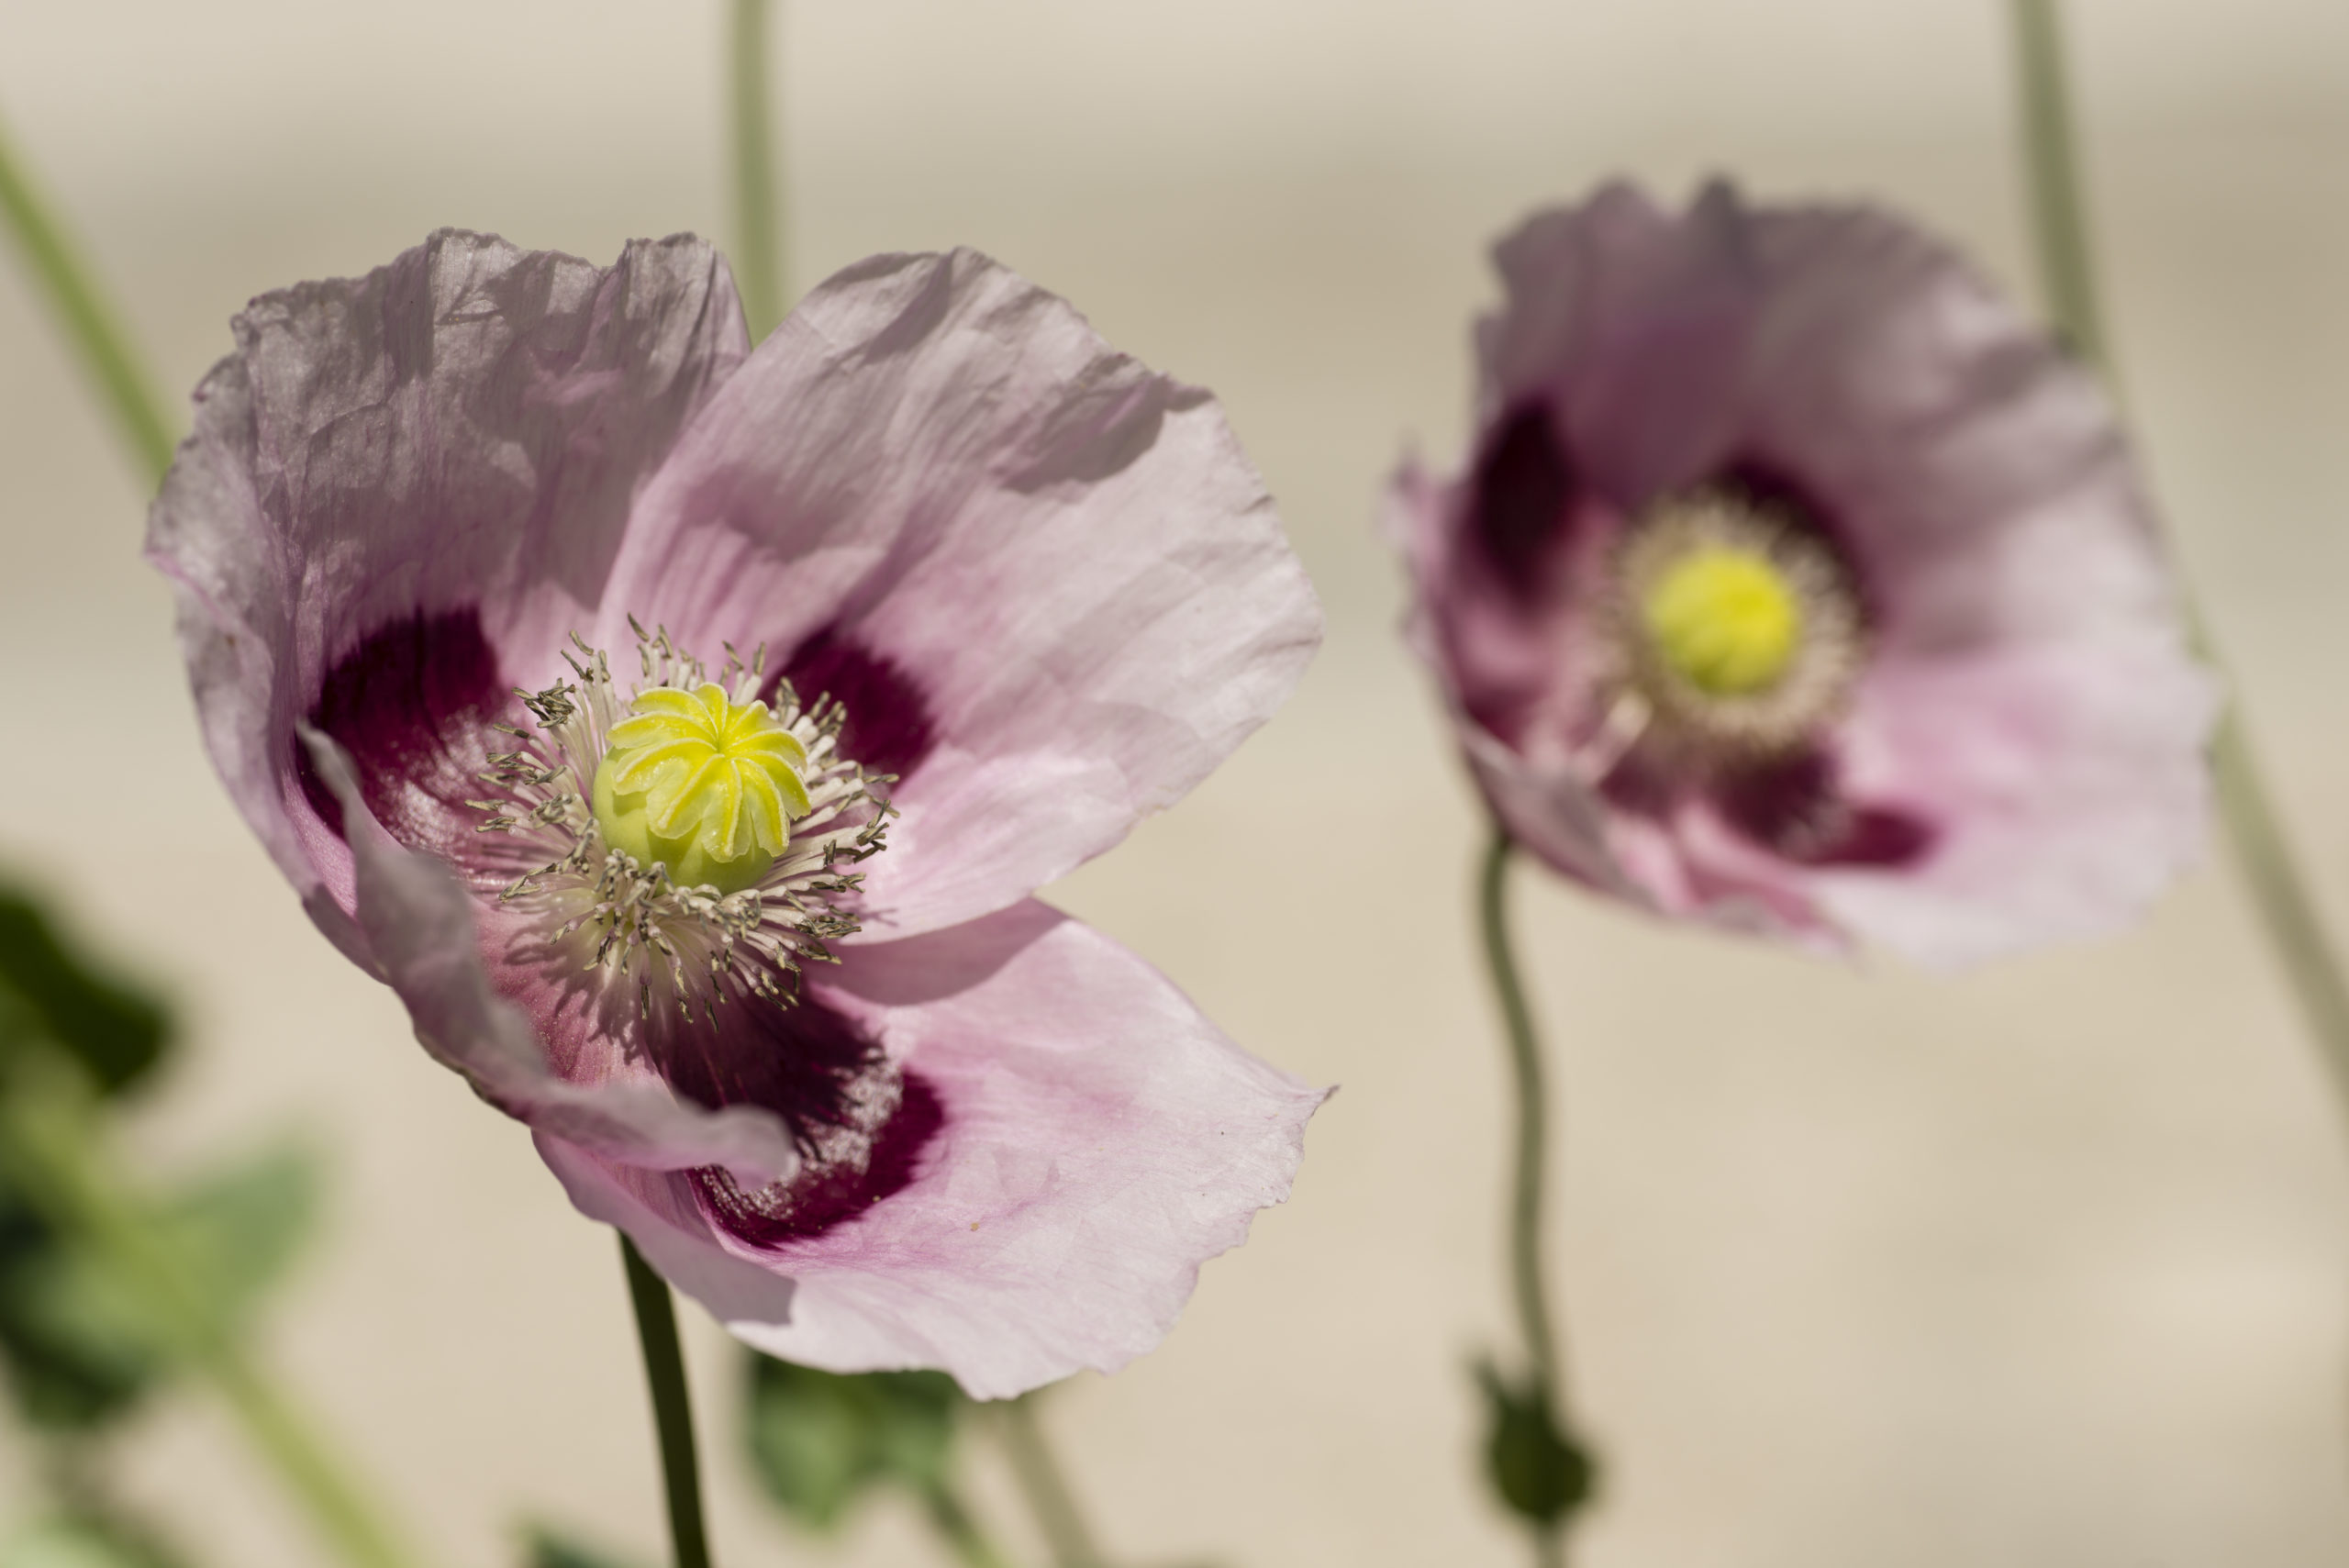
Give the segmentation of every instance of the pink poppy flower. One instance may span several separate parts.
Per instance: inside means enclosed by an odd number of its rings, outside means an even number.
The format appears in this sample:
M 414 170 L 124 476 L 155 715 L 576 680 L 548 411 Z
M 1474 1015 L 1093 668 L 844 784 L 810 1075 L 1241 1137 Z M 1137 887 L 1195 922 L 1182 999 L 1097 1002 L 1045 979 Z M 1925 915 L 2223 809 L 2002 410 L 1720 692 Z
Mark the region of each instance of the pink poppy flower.
M 197 395 L 195 426 L 154 506 L 148 551 L 172 581 L 206 744 L 235 800 L 327 936 L 399 994 L 427 1050 L 523 1122 L 581 1210 L 624 1229 L 656 1266 L 760 1349 L 834 1371 L 942 1366 L 976 1396 L 1007 1396 L 1084 1367 L 1114 1369 L 1165 1334 L 1205 1259 L 1241 1243 L 1254 1211 L 1286 1195 L 1318 1093 L 1242 1053 L 1141 960 L 1029 896 L 1197 783 L 1286 697 L 1319 641 L 1319 610 L 1258 480 L 1211 399 L 1111 350 L 1070 306 L 976 254 L 876 257 L 834 276 L 753 352 L 724 262 L 696 239 L 632 243 L 612 268 L 447 231 L 362 279 L 308 284 L 256 300 Z
M 1468 471 L 1444 484 L 1407 464 L 1389 507 L 1417 590 L 1409 636 L 1438 675 L 1475 780 L 1507 830 L 1562 873 L 1653 910 L 1838 948 L 1856 939 L 1942 964 L 2115 929 L 2199 852 L 2215 684 L 2190 659 L 2146 504 L 2110 406 L 2090 376 L 1939 243 L 1866 208 L 1751 207 L 1717 183 L 1682 215 L 1613 185 L 1581 206 L 1537 214 L 1496 249 L 1507 302 L 1479 325 L 1479 434 Z

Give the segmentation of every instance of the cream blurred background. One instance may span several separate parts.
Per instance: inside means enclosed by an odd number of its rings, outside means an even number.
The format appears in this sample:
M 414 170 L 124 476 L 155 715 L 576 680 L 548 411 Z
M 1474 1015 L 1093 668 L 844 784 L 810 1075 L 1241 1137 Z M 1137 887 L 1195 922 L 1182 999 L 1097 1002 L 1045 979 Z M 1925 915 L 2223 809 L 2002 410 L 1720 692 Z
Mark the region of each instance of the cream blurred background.
M 1464 436 L 1469 314 L 1491 297 L 1483 246 L 1523 210 L 1624 170 L 1676 196 L 1718 167 L 1758 191 L 1892 200 L 2027 284 L 1998 0 L 788 0 L 781 33 L 791 252 L 802 284 L 870 250 L 975 243 L 1075 300 L 1115 343 L 1223 395 L 1328 602 L 1329 646 L 1292 706 L 1201 792 L 1054 894 L 1154 959 L 1252 1050 L 1343 1091 L 1315 1122 L 1296 1197 L 1218 1262 L 1166 1346 L 1115 1380 L 1083 1379 L 1050 1408 L 1108 1543 L 1131 1562 L 1213 1554 L 1238 1568 L 1521 1562 L 1474 1481 L 1465 1358 L 1503 1336 L 1501 1064 L 1464 918 L 1477 819 L 1393 630 L 1400 585 L 1370 526 L 1375 489 L 1407 439 L 1448 462 Z M 1527 876 L 1520 904 L 1568 1127 L 1556 1228 L 1579 1406 L 1612 1463 L 1585 1568 L 2314 1566 L 2349 1555 L 2349 1194 L 2341 1125 L 2222 862 L 2189 881 L 2132 937 L 1943 981 L 1664 930 Z M 653 1562 L 663 1539 L 641 1379 L 609 1235 L 574 1216 L 521 1135 L 415 1049 L 397 1005 L 319 941 L 219 792 L 196 743 L 161 583 L 138 562 L 143 495 L 16 270 L 0 274 L 0 862 L 39 875 L 90 932 L 169 987 L 198 1038 L 139 1132 L 157 1165 L 291 1127 L 332 1155 L 331 1229 L 280 1305 L 273 1354 L 451 1568 L 511 1562 L 511 1521 L 540 1513 Z M 717 0 L 0 2 L 0 113 L 92 247 L 177 396 L 228 344 L 227 317 L 262 288 L 371 267 L 444 223 L 608 260 L 627 236 L 724 229 Z M 2336 0 L 2078 0 L 2074 24 L 2115 327 L 2161 492 L 2253 697 L 2253 718 L 2315 873 L 2349 936 L 2349 8 Z M 309 1540 L 211 1407 L 182 1396 L 141 1424 L 128 1482 L 221 1568 L 310 1563 Z M 732 1346 L 688 1310 L 717 1536 L 726 1564 L 938 1561 L 910 1512 L 874 1509 L 831 1548 L 787 1533 L 736 1458 Z M 992 1452 L 974 1449 L 972 1485 L 1009 1540 L 1030 1545 Z M 0 1447 L 0 1508 L 28 1491 L 22 1453 Z

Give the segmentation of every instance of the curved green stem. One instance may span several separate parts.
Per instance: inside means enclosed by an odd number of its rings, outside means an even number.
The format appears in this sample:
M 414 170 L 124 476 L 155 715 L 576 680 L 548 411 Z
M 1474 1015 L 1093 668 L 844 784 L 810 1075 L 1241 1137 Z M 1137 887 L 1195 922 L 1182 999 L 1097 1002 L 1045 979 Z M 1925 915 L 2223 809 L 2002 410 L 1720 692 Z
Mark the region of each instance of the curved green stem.
M 769 0 L 733 0 L 729 45 L 729 118 L 736 239 L 735 275 L 753 343 L 763 339 L 783 317 L 787 290 L 782 251 L 770 85 L 771 55 Z
M 674 1568 L 709 1568 L 689 1392 L 668 1284 L 648 1265 L 624 1232 L 617 1233 L 636 1320 L 661 1452 L 673 1549 Z
M 1015 1479 L 1052 1556 L 1054 1568 L 1103 1568 L 1107 1562 L 1078 1506 L 1064 1470 L 1053 1453 L 1036 1409 L 1040 1390 L 996 1407 L 999 1429 Z
M 71 342 L 109 408 L 118 430 L 147 479 L 158 484 L 172 462 L 175 441 L 150 379 L 133 352 L 84 256 L 37 189 L 0 127 L 0 210 L 29 271 L 46 294 Z
M 1542 1051 L 1510 939 L 1506 892 L 1507 870 L 1515 846 L 1506 830 L 1496 823 L 1479 881 L 1480 929 L 1490 981 L 1501 1009 L 1509 1051 L 1517 1113 L 1516 1143 L 1509 1225 L 1512 1294 L 1533 1392 L 1540 1396 L 1546 1418 L 1565 1426 L 1564 1370 L 1546 1284 L 1542 1219 L 1548 1135 L 1547 1092 Z M 1554 1518 L 1531 1522 L 1537 1562 L 1541 1568 L 1564 1568 L 1569 1508 Z
M 1545 1175 L 1547 1127 L 1545 1075 L 1541 1048 L 1512 950 L 1506 902 L 1506 872 L 1514 846 L 1507 832 L 1497 827 L 1481 869 L 1479 906 L 1483 943 L 1490 979 L 1502 1013 L 1510 1052 L 1517 1112 L 1517 1138 L 1510 1211 L 1510 1254 L 1513 1299 L 1533 1379 L 1556 1409 L 1563 1409 L 1563 1373 L 1548 1297 L 1542 1254 L 1542 1213 Z
M 2240 703 L 2232 698 L 2212 740 L 2211 759 L 2219 806 L 2244 884 L 2345 1109 L 2349 1109 L 2349 985 L 2281 822 L 2243 723 Z M 2118 382 L 2100 313 L 2065 63 L 2059 0 L 2012 0 L 2025 160 L 2044 290 L 2056 327 L 2110 382 Z M 2224 675 L 2226 668 L 2188 590 L 2182 589 L 2194 633 L 2206 659 Z
M 74 1072 L 42 1053 L 15 1062 L 0 1102 L 0 1158 L 13 1182 L 57 1229 L 83 1240 L 150 1314 L 156 1342 L 182 1356 L 222 1394 L 250 1440 L 308 1513 L 320 1536 L 351 1568 L 406 1568 L 409 1560 L 297 1409 L 248 1358 L 235 1335 L 188 1281 L 183 1262 L 116 1174 L 86 1087 Z

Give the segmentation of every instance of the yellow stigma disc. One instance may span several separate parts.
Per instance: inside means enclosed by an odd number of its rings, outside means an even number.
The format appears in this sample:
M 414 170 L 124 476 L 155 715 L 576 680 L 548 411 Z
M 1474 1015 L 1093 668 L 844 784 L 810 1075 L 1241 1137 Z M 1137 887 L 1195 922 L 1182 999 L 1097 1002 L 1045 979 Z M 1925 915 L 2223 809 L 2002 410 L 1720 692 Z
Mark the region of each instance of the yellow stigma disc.
M 593 782 L 593 812 L 607 843 L 646 863 L 663 862 L 676 886 L 712 885 L 724 895 L 751 885 L 762 876 L 788 840 L 789 823 L 811 809 L 802 770 L 808 761 L 805 746 L 775 720 L 764 702 L 734 703 L 718 684 L 706 682 L 691 690 L 655 686 L 634 698 L 629 717 L 614 726 Z
M 1692 550 L 1657 575 L 1640 606 L 1645 628 L 1657 654 L 1670 669 L 1699 691 L 1713 696 L 1746 696 L 1770 689 L 1786 674 L 1802 641 L 1804 616 L 1798 592 L 1779 566 L 1760 552 L 1706 543 Z

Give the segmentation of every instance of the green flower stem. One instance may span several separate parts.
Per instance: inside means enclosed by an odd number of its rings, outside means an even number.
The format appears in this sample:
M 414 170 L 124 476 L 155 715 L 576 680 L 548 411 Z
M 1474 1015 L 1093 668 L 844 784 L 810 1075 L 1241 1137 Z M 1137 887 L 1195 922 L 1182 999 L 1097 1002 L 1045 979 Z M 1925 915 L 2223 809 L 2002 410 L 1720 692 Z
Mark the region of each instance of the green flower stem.
M 90 1247 L 152 1317 L 148 1328 L 161 1347 L 178 1353 L 223 1396 L 250 1440 L 308 1513 L 319 1535 L 351 1568 L 406 1568 L 412 1559 L 398 1546 L 295 1407 L 246 1356 L 234 1335 L 188 1281 L 183 1261 L 113 1174 L 119 1167 L 106 1146 L 89 1087 L 72 1069 L 36 1048 L 8 1063 L 8 1080 L 0 1095 L 0 1156 L 10 1177 L 50 1223 Z
M 0 210 L 28 269 L 41 287 L 111 412 L 118 430 L 148 481 L 159 484 L 171 462 L 176 442 L 146 373 L 130 349 L 115 313 L 101 293 L 94 273 L 66 229 L 41 197 L 0 127 Z
M 1542 1213 L 1544 1192 L 1547 1127 L 1545 1076 L 1541 1047 L 1511 945 L 1506 895 L 1507 870 L 1515 845 L 1506 830 L 1496 823 L 1479 882 L 1480 927 L 1490 981 L 1501 1009 L 1509 1048 L 1517 1107 L 1517 1143 L 1510 1217 L 1510 1253 L 1512 1293 L 1531 1379 L 1561 1423 L 1565 1412 L 1564 1370 L 1549 1300 L 1543 1262 Z M 1536 1560 L 1544 1568 L 1557 1568 L 1565 1562 L 1564 1519 L 1535 1530 Z
M 1037 1412 L 1040 1390 L 995 1407 L 1004 1447 L 1017 1483 L 1057 1568 L 1105 1568 L 1107 1562 L 1078 1506 L 1064 1470 L 1053 1453 Z
M 786 291 L 782 249 L 770 84 L 771 55 L 769 0 L 733 0 L 729 45 L 729 116 L 736 239 L 734 272 L 753 343 L 763 339 L 783 318 Z
M 647 1264 L 625 1233 L 617 1233 L 638 1329 L 661 1451 L 673 1546 L 674 1568 L 709 1568 L 689 1394 L 669 1284 Z
M 958 1491 L 943 1480 L 932 1483 L 924 1492 L 924 1500 L 932 1526 L 966 1568 L 1009 1568 L 1008 1562 L 983 1530 Z
M 2033 231 L 2043 284 L 2053 320 L 2083 359 L 2108 371 L 2108 347 L 2095 284 L 2095 272 L 2075 139 L 2074 119 L 2057 0 L 2012 0 L 2022 130 Z
M 2239 703 L 2231 697 L 2212 740 L 2211 757 L 2218 802 L 2238 867 L 2345 1109 L 2349 1109 L 2349 987 L 2245 732 Z M 2065 64 L 2059 0 L 2012 0 L 2024 150 L 2043 287 L 2056 327 L 2116 387 L 2118 379 L 2101 317 Z M 2226 678 L 2225 666 L 2190 595 L 2184 589 L 2190 625 L 2205 658 Z

